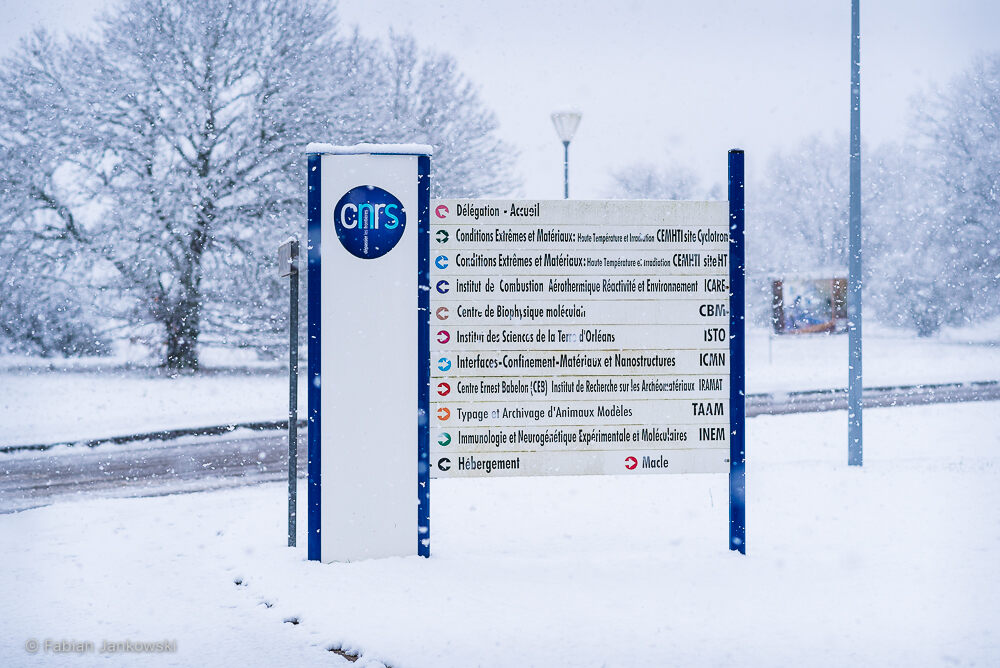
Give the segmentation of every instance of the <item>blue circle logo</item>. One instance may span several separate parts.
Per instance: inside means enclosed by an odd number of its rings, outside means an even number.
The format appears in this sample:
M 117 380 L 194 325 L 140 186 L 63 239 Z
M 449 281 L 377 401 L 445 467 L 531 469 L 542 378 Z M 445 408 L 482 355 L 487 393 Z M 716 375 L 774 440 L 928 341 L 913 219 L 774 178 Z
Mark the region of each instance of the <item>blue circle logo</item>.
M 378 186 L 365 185 L 353 188 L 340 198 L 334 209 L 334 225 L 340 242 L 349 253 L 361 259 L 373 259 L 381 257 L 394 248 L 402 237 L 406 222 L 405 212 L 401 203 L 395 196 Z

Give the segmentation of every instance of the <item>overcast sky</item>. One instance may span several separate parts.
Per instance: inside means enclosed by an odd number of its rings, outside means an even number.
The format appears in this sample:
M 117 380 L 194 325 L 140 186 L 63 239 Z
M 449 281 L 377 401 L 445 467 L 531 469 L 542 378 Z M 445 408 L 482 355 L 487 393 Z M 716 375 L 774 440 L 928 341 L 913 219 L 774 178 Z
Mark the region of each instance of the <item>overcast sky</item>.
M 525 197 L 556 198 L 562 195 L 562 149 L 549 119 L 550 112 L 569 107 L 583 112 L 583 121 L 571 147 L 571 196 L 592 199 L 606 194 L 610 170 L 636 161 L 673 162 L 693 168 L 708 184 L 725 181 L 726 149 L 739 146 L 747 151 L 748 179 L 765 166 L 766 156 L 813 133 L 847 132 L 849 119 L 850 0 L 469 0 L 340 0 L 340 14 L 344 25 L 357 25 L 369 36 L 386 36 L 390 27 L 415 34 L 421 44 L 454 54 L 465 74 L 479 85 L 484 99 L 498 114 L 502 135 L 519 149 Z M 1000 3 L 996 0 L 862 0 L 862 126 L 864 139 L 871 144 L 901 138 L 914 93 L 934 83 L 942 83 L 966 66 L 977 52 L 1000 49 Z M 35 24 L 61 30 L 83 30 L 107 0 L 1 0 L 0 48 L 4 53 Z

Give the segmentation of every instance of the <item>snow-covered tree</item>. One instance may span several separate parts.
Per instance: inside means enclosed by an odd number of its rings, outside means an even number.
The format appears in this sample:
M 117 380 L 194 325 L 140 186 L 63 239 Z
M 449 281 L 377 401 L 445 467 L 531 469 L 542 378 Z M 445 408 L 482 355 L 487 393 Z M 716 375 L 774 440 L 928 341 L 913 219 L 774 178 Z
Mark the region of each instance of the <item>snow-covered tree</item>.
M 934 260 L 941 269 L 934 288 L 948 300 L 950 307 L 941 320 L 957 324 L 1000 314 L 1000 163 L 1000 51 L 977 57 L 969 68 L 957 76 L 942 89 L 918 99 L 916 128 L 921 140 L 922 160 L 935 187 L 938 216 L 934 223 Z
M 38 84 L 30 78 L 14 78 L 21 87 L 0 101 L 0 263 L 0 348 L 15 352 L 47 356 L 56 355 L 98 354 L 108 350 L 108 338 L 100 330 L 85 281 L 81 280 L 81 271 L 86 267 L 75 254 L 68 254 L 59 227 L 39 212 L 59 205 L 48 194 L 49 176 L 61 163 L 54 152 L 63 112 L 58 91 L 35 88 L 40 104 L 17 106 L 22 101 L 17 95 Z M 29 58 L 52 47 L 51 39 L 40 33 L 32 40 L 23 57 Z M 6 71 L 0 75 L 0 85 L 9 90 L 11 82 Z M 15 122 L 33 130 L 26 134 L 17 132 Z
M 435 150 L 432 162 L 432 197 L 478 197 L 506 195 L 520 184 L 512 174 L 516 151 L 497 136 L 498 122 L 494 113 L 484 106 L 474 85 L 461 74 L 453 58 L 445 54 L 420 49 L 412 37 L 391 33 L 383 54 L 380 76 L 385 94 L 380 110 L 386 117 L 375 139 L 386 142 L 414 142 L 430 144 Z
M 747 195 L 753 206 L 753 215 L 748 218 L 749 244 L 756 270 L 779 274 L 813 272 L 847 267 L 848 199 L 848 142 L 846 136 L 840 135 L 830 138 L 815 135 L 805 139 L 792 150 L 774 154 L 767 163 L 759 190 L 754 189 Z M 868 177 L 868 170 L 862 170 L 863 176 Z M 863 196 L 870 194 L 862 187 Z
M 338 33 L 332 4 L 302 0 L 128 0 L 103 18 L 97 39 L 57 39 L 39 32 L 0 67 L 0 155 L 4 156 L 0 226 L 44 245 L 49 255 L 62 258 L 105 312 L 138 326 L 152 322 L 160 327 L 165 365 L 171 368 L 198 368 L 198 342 L 206 338 L 235 345 L 265 345 L 284 328 L 282 292 L 273 268 L 276 244 L 305 221 L 304 144 L 315 139 L 346 143 L 389 139 L 442 145 L 434 170 L 445 194 L 509 191 L 511 163 L 494 154 L 504 148 L 495 138 L 495 121 L 448 58 L 418 54 L 411 40 L 394 40 L 391 57 L 378 43 Z
M 790 151 L 773 155 L 757 189 L 751 187 L 748 206 L 748 243 L 751 273 L 762 291 L 757 310 L 766 313 L 769 297 L 768 279 L 801 275 L 846 275 L 848 260 L 849 195 L 848 186 L 849 157 L 847 136 L 839 135 L 829 139 L 813 135 Z M 933 249 L 938 247 L 932 186 L 925 171 L 917 169 L 912 145 L 887 144 L 874 148 L 862 147 L 862 189 L 863 281 L 866 312 L 884 321 L 926 332 L 929 323 L 946 309 L 936 283 L 939 272 Z
M 983 57 L 944 90 L 916 99 L 917 118 L 905 143 L 863 148 L 862 187 L 863 273 L 866 311 L 885 323 L 912 328 L 925 337 L 947 324 L 965 324 L 975 319 L 1000 314 L 1000 168 L 1000 56 Z M 848 220 L 848 153 L 846 136 L 830 141 L 813 136 L 791 151 L 772 157 L 758 192 L 752 188 L 748 204 L 750 267 L 759 275 L 783 275 L 846 267 Z
M 0 230 L 0 312 L 0 351 L 46 356 L 100 355 L 110 351 L 109 337 L 96 326 L 97 319 L 88 304 L 89 292 L 76 281 L 72 264 L 50 252 L 45 243 L 9 228 Z
M 932 335 L 945 325 L 963 325 L 1000 314 L 1000 183 L 1000 53 L 980 57 L 941 90 L 917 97 L 914 102 L 915 116 L 907 146 L 880 147 L 870 168 L 873 190 L 865 205 L 865 242 L 872 269 L 866 268 L 866 293 L 877 316 L 885 322 L 915 329 L 920 336 Z
M 948 320 L 954 304 L 947 290 L 948 273 L 942 256 L 947 243 L 942 236 L 944 213 L 938 202 L 937 185 L 926 170 L 921 168 L 921 159 L 911 142 L 906 145 L 887 144 L 876 149 L 867 161 L 863 170 L 866 192 L 863 205 L 864 281 L 866 310 L 882 322 L 915 330 L 921 337 L 933 334 Z
M 340 45 L 332 38 L 333 18 L 330 9 L 294 0 L 179 0 L 133 0 L 105 18 L 98 41 L 71 39 L 62 44 L 41 35 L 31 40 L 2 73 L 4 144 L 45 155 L 27 191 L 35 235 L 66 246 L 65 254 L 86 253 L 105 277 L 103 287 L 125 294 L 129 320 L 163 325 L 166 367 L 197 368 L 197 342 L 203 330 L 203 298 L 214 277 L 239 273 L 243 264 L 263 261 L 262 251 L 302 200 L 293 172 L 302 161 L 298 153 L 307 135 L 315 136 L 322 125 L 302 119 L 301 106 L 317 108 L 316 83 L 330 73 L 317 66 L 323 53 Z
M 606 190 L 609 197 L 615 199 L 690 200 L 706 196 L 701 191 L 699 178 L 692 172 L 682 167 L 674 165 L 664 166 L 646 162 L 641 162 L 628 165 L 611 173 L 611 186 Z M 713 190 L 708 197 L 721 194 Z

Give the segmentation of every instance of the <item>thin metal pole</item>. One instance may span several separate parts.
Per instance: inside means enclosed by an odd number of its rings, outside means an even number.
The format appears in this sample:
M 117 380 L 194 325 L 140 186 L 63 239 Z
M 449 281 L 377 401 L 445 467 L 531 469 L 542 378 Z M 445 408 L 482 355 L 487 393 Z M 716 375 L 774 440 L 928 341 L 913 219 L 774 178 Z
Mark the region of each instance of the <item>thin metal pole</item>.
M 290 274 L 290 310 L 289 333 L 289 405 L 288 446 L 288 546 L 296 547 L 297 485 L 297 406 L 298 350 L 298 325 L 299 275 L 296 258 Z
M 568 199 L 569 197 L 568 155 L 569 141 L 563 141 L 564 149 L 564 199 Z
M 738 149 L 731 149 L 728 155 L 728 187 L 730 250 L 729 254 L 730 314 L 729 326 L 730 356 L 730 462 L 729 548 L 746 555 L 746 472 L 745 387 L 745 239 L 744 151 Z
M 849 250 L 848 326 L 849 340 L 848 433 L 848 465 L 861 466 L 863 462 L 862 403 L 862 277 L 861 194 L 860 87 L 860 37 L 859 0 L 852 0 L 851 71 L 851 109 Z

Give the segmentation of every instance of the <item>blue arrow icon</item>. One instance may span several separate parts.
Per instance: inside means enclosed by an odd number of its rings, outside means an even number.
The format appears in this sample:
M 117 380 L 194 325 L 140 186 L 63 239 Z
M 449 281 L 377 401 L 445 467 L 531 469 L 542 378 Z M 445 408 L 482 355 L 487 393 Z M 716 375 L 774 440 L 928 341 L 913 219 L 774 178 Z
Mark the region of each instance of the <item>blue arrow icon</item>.
M 437 282 L 436 287 L 437 291 L 441 294 L 446 294 L 449 290 L 449 282 L 446 280 L 442 280 Z
M 440 371 L 445 372 L 450 370 L 452 366 L 451 361 L 447 358 L 443 357 L 438 360 L 438 367 Z
M 435 265 L 440 269 L 446 269 L 448 266 L 448 260 L 447 256 L 441 255 L 435 259 Z

